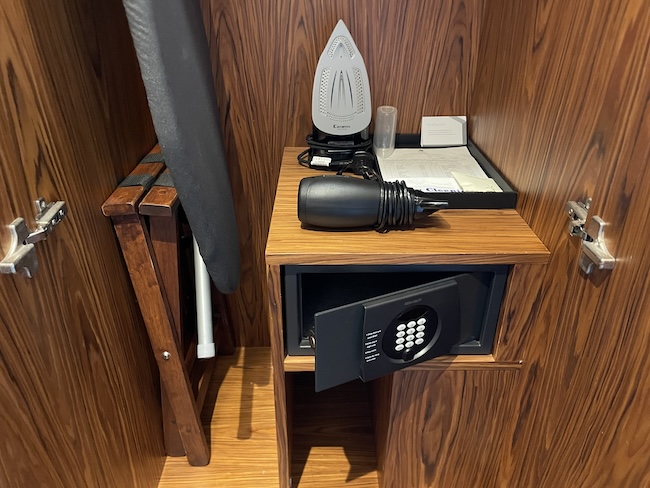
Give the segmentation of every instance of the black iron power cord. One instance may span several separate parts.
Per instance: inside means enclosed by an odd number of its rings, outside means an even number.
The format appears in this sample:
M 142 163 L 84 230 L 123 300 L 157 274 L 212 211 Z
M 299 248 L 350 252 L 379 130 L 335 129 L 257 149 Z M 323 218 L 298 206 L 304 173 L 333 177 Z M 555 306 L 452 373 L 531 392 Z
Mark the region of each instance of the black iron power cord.
M 345 172 L 355 174 L 371 180 L 383 181 L 377 165 L 377 158 L 369 150 L 372 142 L 368 141 L 362 144 L 350 145 L 341 145 L 320 143 L 314 141 L 310 134 L 306 139 L 309 147 L 298 155 L 297 159 L 300 164 L 311 169 L 330 171 L 335 171 L 339 176 Z M 318 153 L 327 154 L 322 156 L 328 162 L 321 164 L 312 164 L 315 151 L 319 155 Z
M 353 161 L 354 155 L 360 152 L 366 154 L 366 158 L 371 159 L 376 167 L 376 158 L 369 152 L 371 145 L 371 140 L 356 144 L 342 143 L 338 143 L 334 140 L 327 143 L 315 141 L 311 134 L 306 137 L 306 141 L 308 148 L 300 153 L 297 158 L 298 162 L 302 165 L 309 168 L 322 170 L 337 171 L 347 167 L 345 170 L 349 170 Z M 322 157 L 326 161 L 317 163 L 313 163 L 314 157 Z

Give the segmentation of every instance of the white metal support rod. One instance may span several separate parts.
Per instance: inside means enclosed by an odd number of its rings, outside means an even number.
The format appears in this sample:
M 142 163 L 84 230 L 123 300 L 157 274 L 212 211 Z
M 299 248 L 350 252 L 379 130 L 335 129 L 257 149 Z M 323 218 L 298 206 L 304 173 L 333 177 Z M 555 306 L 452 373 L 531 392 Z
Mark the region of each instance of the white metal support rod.
M 196 241 L 193 237 L 196 300 L 197 320 L 197 356 L 199 359 L 204 358 L 211 358 L 215 356 L 215 346 L 213 336 L 212 307 L 211 298 L 211 283 L 207 268 L 201 255 Z

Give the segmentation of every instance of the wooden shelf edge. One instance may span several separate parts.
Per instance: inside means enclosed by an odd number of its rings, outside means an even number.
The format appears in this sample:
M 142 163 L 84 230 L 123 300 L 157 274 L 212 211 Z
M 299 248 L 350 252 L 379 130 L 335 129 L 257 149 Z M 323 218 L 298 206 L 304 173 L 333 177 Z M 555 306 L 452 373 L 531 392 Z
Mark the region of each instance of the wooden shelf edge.
M 496 361 L 493 355 L 471 355 L 443 356 L 413 366 L 408 369 L 421 371 L 444 370 L 515 370 L 519 370 L 522 366 L 522 362 L 512 361 Z
M 312 356 L 285 356 L 284 361 L 284 368 L 285 372 L 311 372 L 315 371 L 315 358 Z
M 441 254 L 413 255 L 369 254 L 365 255 L 356 253 L 307 254 L 289 253 L 283 254 L 267 249 L 266 256 L 267 265 L 341 265 L 353 263 L 358 264 L 380 264 L 385 265 L 389 264 L 410 265 L 414 264 L 421 265 L 425 264 L 446 265 L 495 265 L 500 264 L 515 265 L 519 264 L 536 265 L 543 265 L 548 263 L 551 254 L 545 250 L 540 250 L 536 252 L 516 254 L 492 254 L 488 255 L 476 254 Z
M 446 370 L 519 370 L 522 366 L 522 362 L 510 361 L 504 362 L 500 361 L 496 361 L 493 355 L 470 355 L 444 356 L 437 358 L 418 364 L 408 367 L 411 371 L 415 370 L 419 371 Z M 286 356 L 284 360 L 284 368 L 285 372 L 311 372 L 315 371 L 315 360 L 313 356 Z

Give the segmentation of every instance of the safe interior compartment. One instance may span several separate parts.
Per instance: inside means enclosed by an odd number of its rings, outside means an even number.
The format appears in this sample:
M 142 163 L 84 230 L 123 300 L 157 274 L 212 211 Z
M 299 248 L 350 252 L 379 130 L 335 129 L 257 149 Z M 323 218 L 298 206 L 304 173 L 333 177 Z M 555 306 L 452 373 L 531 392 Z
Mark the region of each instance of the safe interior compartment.
M 487 354 L 491 352 L 509 265 L 457 265 L 453 266 L 431 265 L 288 265 L 283 267 L 283 292 L 286 353 L 291 356 L 316 355 L 316 385 L 319 390 L 357 378 L 368 380 L 443 354 Z M 413 319 L 438 321 L 439 327 L 446 336 L 437 336 L 432 342 L 438 349 L 429 347 L 417 356 L 402 360 L 392 348 L 395 337 L 388 337 L 388 329 L 394 336 L 399 319 L 389 326 L 389 322 L 399 316 L 402 310 L 407 324 L 411 313 Z M 374 357 L 369 347 L 376 347 L 376 331 L 380 330 L 379 347 L 384 339 L 381 358 Z M 316 351 L 310 346 L 309 335 L 315 333 Z M 422 299 L 425 306 L 418 307 L 417 302 Z M 446 350 L 442 343 L 444 338 L 447 342 Z M 376 330 L 372 324 L 381 324 Z

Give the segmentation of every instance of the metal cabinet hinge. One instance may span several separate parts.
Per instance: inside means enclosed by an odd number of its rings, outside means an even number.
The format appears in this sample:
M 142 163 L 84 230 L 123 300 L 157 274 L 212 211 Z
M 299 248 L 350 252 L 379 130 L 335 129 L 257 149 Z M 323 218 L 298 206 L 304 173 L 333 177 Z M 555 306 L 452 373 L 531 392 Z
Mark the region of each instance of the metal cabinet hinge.
M 568 201 L 565 206 L 565 211 L 568 215 L 570 220 L 568 227 L 569 236 L 576 236 L 583 239 L 586 235 L 584 228 L 587 218 L 591 202 L 591 198 L 587 198 L 585 202 L 575 201 Z
M 565 210 L 570 220 L 568 231 L 569 235 L 578 237 L 582 240 L 581 245 L 581 253 L 579 261 L 579 267 L 586 274 L 590 274 L 595 269 L 613 269 L 615 264 L 615 259 L 609 252 L 606 246 L 604 235 L 606 224 L 601 217 L 597 216 L 592 217 L 585 229 L 588 216 L 588 211 L 590 207 L 591 199 L 587 199 L 587 202 L 571 201 L 567 202 Z
M 23 218 L 17 218 L 8 226 L 11 237 L 10 250 L 0 263 L 0 273 L 7 274 L 21 274 L 28 278 L 33 277 L 39 267 L 34 247 L 35 243 L 46 239 L 52 231 L 67 215 L 67 205 L 63 200 L 47 204 L 43 198 L 39 198 L 36 202 L 36 213 L 35 222 L 37 226 L 33 233 L 29 230 Z
M 54 228 L 57 225 L 64 219 L 67 214 L 67 206 L 65 201 L 59 201 L 47 204 L 43 198 L 39 198 L 35 203 L 37 214 L 35 218 L 35 222 L 37 226 L 36 230 L 30 233 L 26 240 L 27 243 L 35 243 L 47 239 L 47 237 Z

